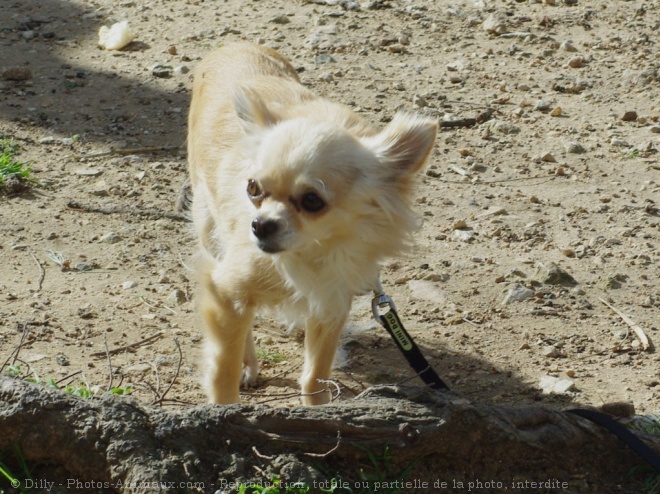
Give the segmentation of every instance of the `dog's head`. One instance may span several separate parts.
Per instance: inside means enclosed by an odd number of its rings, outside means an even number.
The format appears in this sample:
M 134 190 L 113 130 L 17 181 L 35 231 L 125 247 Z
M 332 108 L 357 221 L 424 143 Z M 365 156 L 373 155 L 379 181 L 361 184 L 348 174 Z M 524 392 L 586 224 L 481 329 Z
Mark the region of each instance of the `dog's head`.
M 246 196 L 255 208 L 249 225 L 251 238 L 262 251 L 269 253 L 301 252 L 327 254 L 336 245 L 361 245 L 373 249 L 382 246 L 385 250 L 384 255 L 394 255 L 388 245 L 400 244 L 407 239 L 414 226 L 410 210 L 410 184 L 415 173 L 422 167 L 434 144 L 437 126 L 433 120 L 401 113 L 397 114 L 382 132 L 372 135 L 356 135 L 330 111 L 328 115 L 306 115 L 281 119 L 252 93 L 242 93 L 236 97 L 236 109 L 246 134 L 249 175 L 244 184 Z

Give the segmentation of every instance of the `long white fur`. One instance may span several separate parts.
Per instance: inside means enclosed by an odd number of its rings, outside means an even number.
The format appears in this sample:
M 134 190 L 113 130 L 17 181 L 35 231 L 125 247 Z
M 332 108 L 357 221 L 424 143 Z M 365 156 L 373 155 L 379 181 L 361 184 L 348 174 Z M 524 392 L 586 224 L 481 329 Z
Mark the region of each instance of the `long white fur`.
M 220 48 L 201 63 L 196 73 L 189 123 L 189 169 L 193 194 L 192 215 L 200 242 L 200 309 L 207 336 L 207 390 L 211 402 L 228 403 L 239 401 L 239 384 L 254 384 L 258 370 L 251 328 L 254 311 L 271 307 L 306 329 L 302 382 L 303 404 L 325 404 L 331 396 L 320 381 L 329 378 L 341 330 L 346 322 L 354 296 L 372 290 L 383 260 L 401 253 L 412 243 L 412 235 L 419 223 L 412 207 L 414 176 L 426 160 L 434 144 L 437 124 L 428 118 L 400 113 L 380 132 L 344 106 L 318 98 L 298 83 L 295 71 L 282 56 L 271 50 L 241 43 Z M 256 219 L 274 221 L 279 227 L 265 241 L 251 233 L 251 223 Z M 327 203 L 319 213 L 304 210 L 304 194 L 314 192 Z M 261 194 L 248 197 L 247 182 L 258 184 Z M 264 241 L 275 253 L 264 251 Z

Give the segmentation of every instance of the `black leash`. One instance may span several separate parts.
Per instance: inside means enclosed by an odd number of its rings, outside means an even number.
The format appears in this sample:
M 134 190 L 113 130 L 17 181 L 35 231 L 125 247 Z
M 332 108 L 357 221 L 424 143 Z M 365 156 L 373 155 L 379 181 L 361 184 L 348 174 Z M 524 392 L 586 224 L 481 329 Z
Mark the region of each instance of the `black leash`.
M 449 387 L 438 375 L 426 359 L 412 338 L 407 332 L 399 318 L 393 300 L 387 295 L 380 293 L 372 300 L 372 308 L 375 318 L 381 323 L 391 336 L 398 347 L 410 365 L 416 373 L 425 383 L 430 388 L 442 391 L 448 391 Z M 385 307 L 389 307 L 388 311 L 381 315 L 379 310 Z
M 449 387 L 438 375 L 428 362 L 404 327 L 399 317 L 393 300 L 384 293 L 379 280 L 376 281 L 378 289 L 372 302 L 372 310 L 375 318 L 388 332 L 412 368 L 428 387 L 442 392 L 449 391 Z M 588 409 L 571 409 L 564 412 L 589 420 L 606 428 L 625 443 L 654 469 L 660 474 L 660 456 L 636 435 L 624 426 L 604 413 Z M 385 313 L 380 312 L 387 308 Z

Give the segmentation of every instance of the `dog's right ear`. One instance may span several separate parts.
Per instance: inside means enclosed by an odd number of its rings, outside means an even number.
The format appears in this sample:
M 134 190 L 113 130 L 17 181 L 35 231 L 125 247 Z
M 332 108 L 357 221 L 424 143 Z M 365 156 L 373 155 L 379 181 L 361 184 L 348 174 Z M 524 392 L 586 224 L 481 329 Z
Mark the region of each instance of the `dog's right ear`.
M 277 119 L 256 92 L 249 89 L 240 89 L 233 93 L 233 101 L 235 109 L 241 125 L 246 133 L 250 134 L 267 127 L 274 125 L 277 121 Z

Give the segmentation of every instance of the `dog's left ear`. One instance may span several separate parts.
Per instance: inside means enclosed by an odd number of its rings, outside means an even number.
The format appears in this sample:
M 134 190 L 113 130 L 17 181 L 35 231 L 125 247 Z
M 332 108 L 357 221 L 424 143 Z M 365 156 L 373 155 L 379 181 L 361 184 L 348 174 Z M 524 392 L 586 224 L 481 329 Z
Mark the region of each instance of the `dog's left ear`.
M 438 126 L 435 120 L 419 116 L 400 112 L 396 114 L 386 128 L 378 134 L 368 139 L 367 145 L 389 166 L 394 179 L 401 179 L 412 176 L 422 167 L 429 155 L 434 145 Z
M 277 121 L 276 117 L 256 92 L 246 88 L 236 90 L 233 95 L 233 104 L 240 123 L 246 133 L 249 134 L 261 129 L 274 125 Z

